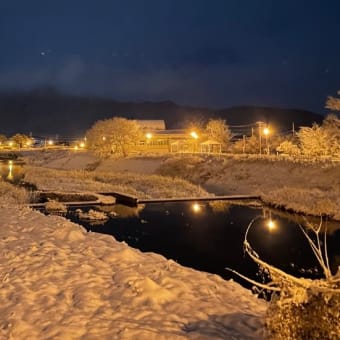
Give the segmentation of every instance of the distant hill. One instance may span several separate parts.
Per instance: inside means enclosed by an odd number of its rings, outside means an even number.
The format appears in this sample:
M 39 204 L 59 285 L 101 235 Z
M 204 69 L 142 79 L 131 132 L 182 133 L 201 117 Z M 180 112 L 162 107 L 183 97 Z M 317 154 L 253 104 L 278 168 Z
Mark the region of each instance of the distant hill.
M 62 136 L 82 136 L 85 132 L 95 121 L 116 116 L 121 116 L 131 119 L 164 119 L 168 128 L 183 128 L 191 121 L 206 121 L 210 118 L 215 118 L 219 117 L 225 119 L 229 125 L 246 125 L 261 121 L 275 125 L 281 130 L 290 129 L 293 121 L 296 129 L 300 126 L 310 125 L 314 122 L 320 123 L 324 116 L 311 112 L 300 110 L 244 106 L 215 110 L 214 109 L 180 106 L 170 101 L 158 102 L 121 102 L 110 99 L 97 97 L 86 97 L 62 94 L 52 89 L 45 89 L 28 92 L 4 93 L 0 94 L 0 114 L 1 118 L 0 133 L 8 136 L 18 132 L 27 134 L 31 132 L 35 135 L 58 134 Z

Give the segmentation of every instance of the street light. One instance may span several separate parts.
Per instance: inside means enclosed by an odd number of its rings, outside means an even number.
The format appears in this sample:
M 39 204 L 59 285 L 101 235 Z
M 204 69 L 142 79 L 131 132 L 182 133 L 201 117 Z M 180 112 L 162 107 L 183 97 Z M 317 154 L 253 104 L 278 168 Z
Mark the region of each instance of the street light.
M 190 134 L 191 136 L 195 141 L 195 143 L 193 143 L 193 152 L 197 151 L 196 150 L 196 143 L 198 138 L 199 138 L 198 134 L 194 131 L 193 130 Z
M 262 125 L 265 124 L 261 121 L 259 121 L 255 124 L 258 124 L 259 138 L 259 153 L 261 156 L 262 152 Z
M 269 150 L 268 137 L 270 133 L 270 131 L 268 127 L 265 127 L 263 130 L 263 134 L 265 135 L 266 141 L 266 146 L 267 154 L 269 154 Z
M 199 138 L 197 133 L 194 131 L 193 130 L 190 134 L 194 139 L 198 139 Z

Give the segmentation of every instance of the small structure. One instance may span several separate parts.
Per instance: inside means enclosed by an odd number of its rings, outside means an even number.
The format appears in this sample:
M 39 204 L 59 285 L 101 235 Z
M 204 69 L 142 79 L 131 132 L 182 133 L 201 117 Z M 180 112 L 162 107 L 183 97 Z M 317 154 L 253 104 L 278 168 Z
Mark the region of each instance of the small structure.
M 188 152 L 188 143 L 184 140 L 178 140 L 171 143 L 170 144 L 170 152 L 173 153 L 184 152 Z
M 207 140 L 207 141 L 200 143 L 200 149 L 201 153 L 221 153 L 222 151 L 222 144 L 219 142 L 212 140 Z

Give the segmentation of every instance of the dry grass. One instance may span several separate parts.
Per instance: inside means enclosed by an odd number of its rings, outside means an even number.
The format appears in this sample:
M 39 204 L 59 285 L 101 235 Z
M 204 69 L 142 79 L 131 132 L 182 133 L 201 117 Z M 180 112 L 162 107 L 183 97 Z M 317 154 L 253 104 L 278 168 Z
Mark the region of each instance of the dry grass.
M 13 204 L 21 204 L 28 203 L 30 200 L 30 195 L 25 189 L 21 188 L 19 188 L 7 182 L 1 181 L 0 179 L 0 205 Z

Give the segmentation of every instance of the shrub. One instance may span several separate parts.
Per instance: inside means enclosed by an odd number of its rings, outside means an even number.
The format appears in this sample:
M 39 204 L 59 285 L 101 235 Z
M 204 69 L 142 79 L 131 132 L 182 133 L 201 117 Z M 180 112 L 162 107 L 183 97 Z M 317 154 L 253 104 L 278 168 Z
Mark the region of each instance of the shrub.
M 320 240 L 320 233 L 322 229 L 322 218 L 318 227 L 307 222 L 308 232 L 313 232 L 315 241 L 314 242 L 305 229 L 299 226 L 306 237 L 323 272 L 324 278 L 316 280 L 301 278 L 297 278 L 261 260 L 258 255 L 252 248 L 247 240 L 248 233 L 256 218 L 252 220 L 247 229 L 244 242 L 244 247 L 245 251 L 260 267 L 264 271 L 269 273 L 271 281 L 268 285 L 255 282 L 232 270 L 232 271 L 259 287 L 273 292 L 269 307 L 267 312 L 265 325 L 270 339 L 286 340 L 287 339 L 305 339 L 312 340 L 316 339 L 331 340 L 340 339 L 340 267 L 334 276 L 329 267 L 326 238 L 326 229 L 324 232 L 324 240 Z

